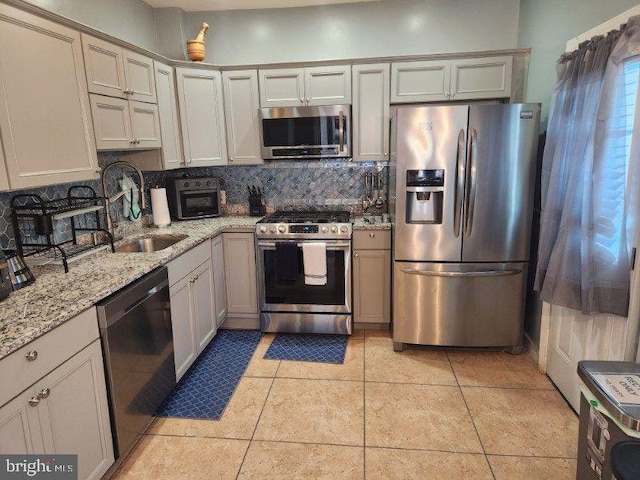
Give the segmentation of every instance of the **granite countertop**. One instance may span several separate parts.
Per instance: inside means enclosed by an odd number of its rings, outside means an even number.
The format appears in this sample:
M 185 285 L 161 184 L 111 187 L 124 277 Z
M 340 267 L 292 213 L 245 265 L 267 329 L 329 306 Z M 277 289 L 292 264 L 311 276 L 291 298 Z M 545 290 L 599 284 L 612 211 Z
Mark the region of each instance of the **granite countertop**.
M 251 231 L 260 217 L 225 216 L 216 218 L 172 223 L 170 227 L 164 228 L 142 227 L 125 237 L 122 241 L 147 235 L 164 235 L 187 234 L 187 238 L 164 250 L 148 253 L 112 253 L 104 251 L 90 255 L 69 264 L 69 272 L 65 274 L 61 265 L 52 265 L 33 267 L 37 282 L 13 293 L 0 304 L 0 360 L 42 335 L 79 314 L 93 305 L 154 269 L 166 263 L 202 242 L 219 234 L 224 230 L 248 227 Z M 365 223 L 363 216 L 353 219 L 355 230 L 390 229 L 391 224 L 380 222 L 380 218 L 373 224 Z
M 219 234 L 224 230 L 236 228 L 253 228 L 259 218 L 229 216 L 207 219 L 172 223 L 171 227 L 163 228 L 143 227 L 123 240 L 151 234 L 158 235 L 187 234 L 187 238 L 164 250 L 148 253 L 113 253 L 106 251 L 96 253 L 69 263 L 69 272 L 65 274 L 61 265 L 52 265 L 33 267 L 36 283 L 11 293 L 9 297 L 0 303 L 0 360 L 33 340 L 74 317 L 103 299 L 154 269 L 164 264 L 200 243 Z

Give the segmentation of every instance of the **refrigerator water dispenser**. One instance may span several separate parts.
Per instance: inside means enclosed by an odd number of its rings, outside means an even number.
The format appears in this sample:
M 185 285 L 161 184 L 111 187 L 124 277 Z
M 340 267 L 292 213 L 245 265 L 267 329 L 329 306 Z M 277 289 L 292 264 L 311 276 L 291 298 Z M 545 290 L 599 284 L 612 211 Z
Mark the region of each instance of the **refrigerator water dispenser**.
M 411 224 L 442 224 L 444 187 L 444 169 L 436 169 L 434 170 L 407 170 L 406 175 L 406 184 L 405 188 L 406 194 L 406 223 Z

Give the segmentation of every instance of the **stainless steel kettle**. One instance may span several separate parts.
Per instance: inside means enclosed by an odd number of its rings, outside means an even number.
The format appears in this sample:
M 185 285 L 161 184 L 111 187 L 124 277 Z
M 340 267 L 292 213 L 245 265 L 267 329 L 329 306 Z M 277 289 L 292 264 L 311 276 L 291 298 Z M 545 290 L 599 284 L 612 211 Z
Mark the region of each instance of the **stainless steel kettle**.
M 14 250 L 4 250 L 4 255 L 5 255 L 9 270 L 9 275 L 13 286 L 13 290 L 17 290 L 34 282 L 35 278 L 22 257 Z

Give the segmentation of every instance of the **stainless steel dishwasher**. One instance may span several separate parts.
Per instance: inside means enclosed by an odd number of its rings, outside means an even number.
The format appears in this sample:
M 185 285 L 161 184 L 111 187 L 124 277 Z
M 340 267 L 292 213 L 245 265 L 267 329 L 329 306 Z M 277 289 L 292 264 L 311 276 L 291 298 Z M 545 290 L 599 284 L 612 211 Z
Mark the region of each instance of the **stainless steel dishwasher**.
M 166 266 L 153 271 L 99 303 L 97 309 L 107 380 L 107 385 L 115 454 L 116 458 L 127 454 L 152 421 L 154 412 L 176 384 L 168 277 Z

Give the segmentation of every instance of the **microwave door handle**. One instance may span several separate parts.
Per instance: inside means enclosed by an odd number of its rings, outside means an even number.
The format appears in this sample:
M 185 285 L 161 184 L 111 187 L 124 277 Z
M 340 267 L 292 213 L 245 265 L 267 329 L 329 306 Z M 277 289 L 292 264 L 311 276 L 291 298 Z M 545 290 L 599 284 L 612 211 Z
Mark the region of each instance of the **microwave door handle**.
M 339 150 L 341 154 L 344 148 L 344 115 L 342 109 L 339 113 L 339 120 L 338 124 L 339 134 Z

